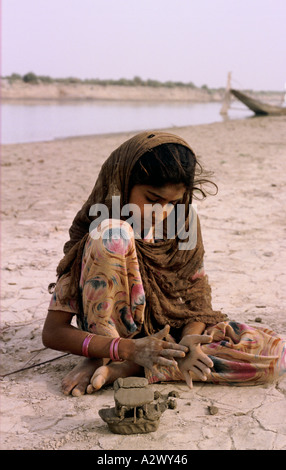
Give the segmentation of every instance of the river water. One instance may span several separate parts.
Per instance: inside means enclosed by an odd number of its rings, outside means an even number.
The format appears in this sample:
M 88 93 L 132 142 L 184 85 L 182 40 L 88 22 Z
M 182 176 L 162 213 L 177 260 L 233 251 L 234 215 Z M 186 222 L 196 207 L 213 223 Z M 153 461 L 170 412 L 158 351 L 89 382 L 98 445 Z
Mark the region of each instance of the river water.
M 64 103 L 60 102 L 38 103 L 1 103 L 1 143 L 6 144 L 45 141 L 69 137 L 123 132 L 128 132 L 184 126 L 219 122 L 224 119 L 220 113 L 221 103 L 214 102 L 210 103 L 153 102 L 94 101 L 90 102 L 74 102 Z M 234 110 L 229 110 L 228 119 L 237 119 L 249 117 L 253 114 L 244 107 Z

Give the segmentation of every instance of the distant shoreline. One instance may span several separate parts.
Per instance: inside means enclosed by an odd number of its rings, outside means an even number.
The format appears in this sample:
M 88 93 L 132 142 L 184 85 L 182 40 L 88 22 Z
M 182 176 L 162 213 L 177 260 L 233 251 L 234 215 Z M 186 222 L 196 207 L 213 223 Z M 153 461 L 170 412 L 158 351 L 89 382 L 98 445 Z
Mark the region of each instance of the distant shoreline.
M 74 84 L 50 83 L 45 84 L 41 83 L 35 84 L 24 83 L 19 81 L 12 83 L 2 79 L 1 94 L 1 98 L 6 101 L 25 100 L 38 100 L 49 101 L 53 100 L 62 101 L 80 100 L 85 101 L 89 100 L 92 101 L 104 100 L 113 101 L 183 101 L 200 102 L 221 101 L 223 97 L 223 93 L 188 87 L 175 87 L 169 88 L 165 87 L 137 86 L 103 85 L 97 85 L 80 83 Z
M 184 86 L 175 86 L 171 87 L 161 86 L 147 86 L 109 85 L 82 83 L 63 83 L 59 82 L 47 83 L 26 83 L 19 80 L 11 82 L 7 79 L 1 78 L 1 100 L 5 103 L 23 103 L 30 102 L 35 104 L 53 102 L 59 102 L 63 103 L 74 102 L 119 101 L 142 102 L 181 102 L 198 103 L 223 102 L 225 91 L 220 89 L 216 90 L 211 90 L 207 88 L 200 88 Z M 276 103 L 282 94 L 278 92 L 253 92 L 248 92 L 261 100 Z

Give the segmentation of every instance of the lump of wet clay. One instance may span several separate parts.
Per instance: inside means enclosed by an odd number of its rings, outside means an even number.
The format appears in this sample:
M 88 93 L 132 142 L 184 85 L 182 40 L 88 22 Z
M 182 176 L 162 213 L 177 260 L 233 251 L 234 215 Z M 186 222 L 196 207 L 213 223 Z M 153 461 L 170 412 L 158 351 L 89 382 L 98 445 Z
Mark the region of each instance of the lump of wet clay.
M 208 405 L 208 410 L 210 415 L 214 415 L 218 413 L 219 410 L 218 409 L 216 406 L 210 405 L 209 407 Z

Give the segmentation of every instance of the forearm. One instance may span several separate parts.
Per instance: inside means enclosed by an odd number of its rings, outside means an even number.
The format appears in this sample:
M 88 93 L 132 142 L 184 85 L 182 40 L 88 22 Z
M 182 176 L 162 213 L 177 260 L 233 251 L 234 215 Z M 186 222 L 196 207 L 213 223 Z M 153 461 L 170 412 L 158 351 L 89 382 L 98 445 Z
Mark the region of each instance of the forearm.
M 166 366 L 174 365 L 174 361 L 178 358 L 183 358 L 188 351 L 187 346 L 165 341 L 166 336 L 169 334 L 170 327 L 167 325 L 156 334 L 137 339 L 120 338 L 118 345 L 118 358 L 130 361 L 147 368 L 152 369 L 154 364 L 160 364 Z M 42 337 L 44 345 L 49 348 L 72 353 L 78 355 L 86 355 L 86 349 L 83 350 L 85 339 L 89 334 L 74 327 L 71 324 L 72 315 L 66 312 L 56 311 L 49 311 L 44 327 Z M 88 357 L 93 358 L 111 358 L 113 361 L 113 351 L 110 355 L 110 348 L 113 338 L 93 334 L 88 345 Z
M 200 336 L 205 330 L 206 326 L 204 323 L 200 322 L 194 322 L 186 325 L 185 326 L 182 331 L 182 338 L 187 335 L 199 334 Z
M 50 311 L 48 315 L 44 326 L 42 338 L 45 346 L 51 349 L 68 352 L 77 355 L 83 355 L 82 349 L 83 343 L 88 333 L 73 326 L 70 323 L 72 316 L 64 312 L 52 312 Z M 110 358 L 110 345 L 113 338 L 99 335 L 94 335 L 88 346 L 88 353 L 91 358 Z M 134 354 L 135 345 L 133 339 L 121 339 L 118 351 L 120 358 L 127 360 L 131 360 Z

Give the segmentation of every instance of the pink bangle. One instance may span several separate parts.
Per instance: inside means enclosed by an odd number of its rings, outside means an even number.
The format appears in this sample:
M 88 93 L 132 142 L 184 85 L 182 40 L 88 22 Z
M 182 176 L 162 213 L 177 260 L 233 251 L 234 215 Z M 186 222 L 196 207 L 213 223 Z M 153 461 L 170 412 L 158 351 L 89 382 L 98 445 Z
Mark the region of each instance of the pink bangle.
M 109 350 L 110 356 L 110 358 L 113 362 L 115 359 L 113 353 L 114 344 L 116 340 L 117 339 L 113 339 L 110 344 L 110 348 Z
M 114 356 L 116 361 L 121 361 L 121 359 L 120 359 L 118 351 L 119 343 L 121 339 L 120 337 L 118 338 L 117 338 L 114 344 Z
M 90 342 L 94 336 L 93 334 L 88 334 L 85 338 L 82 344 L 82 355 L 86 357 L 90 357 L 88 351 L 89 346 Z
M 122 358 L 121 360 L 118 353 L 118 349 L 119 343 L 121 339 L 122 338 L 118 337 L 112 340 L 110 344 L 110 357 L 112 361 L 122 361 Z

